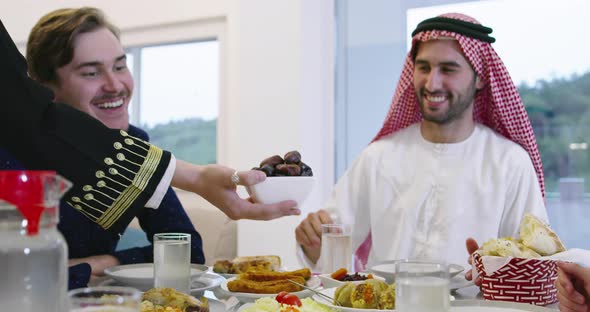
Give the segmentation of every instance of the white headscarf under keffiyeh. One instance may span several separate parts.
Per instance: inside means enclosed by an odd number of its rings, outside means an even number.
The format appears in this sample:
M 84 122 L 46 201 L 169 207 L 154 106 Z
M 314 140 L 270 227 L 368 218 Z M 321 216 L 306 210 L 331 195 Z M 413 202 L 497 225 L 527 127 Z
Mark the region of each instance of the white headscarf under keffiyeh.
M 416 33 L 413 37 L 411 50 L 408 55 L 388 113 L 382 128 L 372 142 L 422 120 L 422 116 L 418 101 L 413 84 L 414 61 L 413 54 L 418 42 L 433 40 L 443 37 L 457 39 L 465 56 L 485 86 L 482 90 L 477 93 L 474 103 L 474 120 L 487 126 L 520 145 L 528 152 L 535 168 L 542 194 L 545 194 L 543 170 L 537 145 L 531 124 L 519 94 L 503 63 L 489 42 L 448 30 L 431 29 Z M 372 244 L 371 233 L 356 251 L 357 265 L 366 265 L 369 252 Z M 459 20 L 470 23 L 480 25 L 478 21 L 466 15 L 455 13 L 449 13 L 438 16 L 445 18 Z

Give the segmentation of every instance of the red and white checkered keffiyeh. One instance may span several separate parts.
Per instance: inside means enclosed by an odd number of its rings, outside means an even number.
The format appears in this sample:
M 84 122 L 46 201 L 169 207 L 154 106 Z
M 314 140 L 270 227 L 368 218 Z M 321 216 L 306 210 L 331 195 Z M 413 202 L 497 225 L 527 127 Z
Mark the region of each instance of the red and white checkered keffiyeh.
M 382 128 L 372 142 L 422 120 L 422 116 L 417 97 L 414 90 L 413 81 L 414 65 L 412 55 L 417 43 L 436 39 L 441 37 L 454 38 L 458 41 L 467 59 L 486 86 L 476 94 L 474 106 L 474 120 L 487 126 L 520 145 L 528 152 L 535 168 L 542 194 L 545 194 L 542 164 L 531 124 L 520 96 L 502 61 L 489 43 L 446 30 L 430 30 L 417 33 L 413 38 L 411 50 L 406 59 L 405 64 L 388 113 Z M 369 252 L 372 244 L 371 234 L 356 251 L 357 261 L 357 269 L 362 268 L 366 265 Z M 439 16 L 480 24 L 477 20 L 465 15 L 456 13 L 450 13 Z

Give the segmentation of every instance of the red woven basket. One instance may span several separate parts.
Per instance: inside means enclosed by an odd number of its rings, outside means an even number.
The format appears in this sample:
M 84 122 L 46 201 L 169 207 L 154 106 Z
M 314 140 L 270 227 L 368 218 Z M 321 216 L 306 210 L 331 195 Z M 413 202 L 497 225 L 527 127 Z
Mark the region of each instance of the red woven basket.
M 509 301 L 534 304 L 543 306 L 557 302 L 557 290 L 555 287 L 555 281 L 557 278 L 557 261 L 549 260 L 514 258 L 501 268 L 489 275 L 483 270 L 482 257 L 477 251 L 473 256 L 475 266 L 478 273 L 482 278 L 482 284 L 481 288 L 484 299 L 489 300 Z

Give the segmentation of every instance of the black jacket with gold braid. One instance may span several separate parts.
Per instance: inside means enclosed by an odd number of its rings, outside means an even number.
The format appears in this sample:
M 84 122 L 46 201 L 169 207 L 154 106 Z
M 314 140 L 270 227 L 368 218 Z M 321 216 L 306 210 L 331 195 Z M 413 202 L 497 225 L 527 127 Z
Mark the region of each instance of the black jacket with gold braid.
M 138 210 L 143 208 L 152 195 L 170 163 L 171 154 L 130 135 L 123 131 L 109 129 L 97 120 L 90 116 L 66 105 L 53 103 L 51 92 L 28 77 L 26 71 L 26 62 L 17 49 L 4 26 L 0 20 L 0 147 L 4 148 L 20 161 L 27 168 L 33 170 L 54 170 L 75 184 L 63 198 L 76 209 L 90 218 L 106 230 L 113 233 L 120 233 L 136 214 Z

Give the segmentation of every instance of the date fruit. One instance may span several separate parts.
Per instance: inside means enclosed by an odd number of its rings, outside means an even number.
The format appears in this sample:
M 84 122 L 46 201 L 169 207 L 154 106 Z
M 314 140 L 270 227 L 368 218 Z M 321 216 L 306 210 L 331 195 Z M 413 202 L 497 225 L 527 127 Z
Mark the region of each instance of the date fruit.
M 272 156 L 265 159 L 261 162 L 259 167 L 252 168 L 255 170 L 259 170 L 265 173 L 267 177 L 280 176 L 313 176 L 312 169 L 308 165 L 301 161 L 301 154 L 297 151 L 290 151 L 284 155 L 284 157 L 277 155 Z

